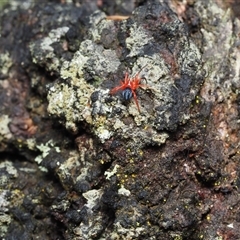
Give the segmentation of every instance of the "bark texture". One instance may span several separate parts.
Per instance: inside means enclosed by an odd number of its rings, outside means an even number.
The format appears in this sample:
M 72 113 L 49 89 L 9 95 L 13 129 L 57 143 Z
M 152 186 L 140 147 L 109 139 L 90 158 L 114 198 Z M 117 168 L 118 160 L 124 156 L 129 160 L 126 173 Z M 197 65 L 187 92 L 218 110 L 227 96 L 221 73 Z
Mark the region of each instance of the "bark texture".
M 92 239 L 218 239 L 231 240 L 239 239 L 240 215 L 239 199 L 240 171 L 239 91 L 240 85 L 240 22 L 225 2 L 200 0 L 190 1 L 107 1 L 75 1 L 27 2 L 13 1 L 4 7 L 0 15 L 0 102 L 0 237 L 6 239 L 73 239 L 77 240 Z M 140 113 L 134 100 L 125 101 L 120 91 L 113 95 L 109 91 L 120 85 L 127 73 L 133 81 L 137 74 L 145 86 L 137 88 L 135 92 L 140 108 Z

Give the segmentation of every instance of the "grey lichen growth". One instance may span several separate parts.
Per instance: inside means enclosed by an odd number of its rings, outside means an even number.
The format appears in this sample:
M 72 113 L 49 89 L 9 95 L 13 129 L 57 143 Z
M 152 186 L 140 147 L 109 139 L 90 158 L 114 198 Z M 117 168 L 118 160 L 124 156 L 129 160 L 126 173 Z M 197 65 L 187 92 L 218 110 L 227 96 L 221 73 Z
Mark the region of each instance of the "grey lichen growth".
M 0 190 L 0 204 L 1 208 L 0 213 L 0 229 L 1 227 L 0 236 L 2 238 L 4 238 L 5 235 L 8 230 L 8 226 L 12 220 L 12 218 L 9 213 L 8 215 L 9 207 L 9 201 L 6 199 L 8 199 L 9 191 L 7 190 Z
M 82 42 L 79 50 L 74 55 L 73 59 L 69 62 L 65 61 L 62 66 L 61 71 L 61 79 L 49 88 L 48 96 L 49 104 L 48 110 L 51 114 L 65 117 L 67 130 L 77 131 L 77 123 L 83 121 L 90 123 L 92 122 L 91 115 L 91 108 L 89 107 L 91 95 L 96 89 L 92 84 L 88 83 L 84 78 L 84 72 L 91 74 L 95 81 L 93 82 L 98 86 L 110 72 L 116 70 L 120 63 L 114 51 L 106 50 L 102 47 L 87 39 L 86 41 Z
M 1 187 L 0 194 L 0 226 L 1 230 L 0 233 L 0 237 L 3 238 L 8 230 L 9 225 L 12 221 L 12 217 L 10 213 L 9 214 L 9 210 L 12 206 L 11 205 L 11 198 L 14 198 L 14 193 L 11 193 L 10 186 L 12 184 L 11 180 L 17 178 L 18 176 L 18 172 L 16 168 L 14 167 L 12 162 L 8 160 L 7 160 L 0 162 L 0 171 L 1 173 L 5 172 L 7 174 L 1 174 L 0 179 L 0 189 Z M 6 188 L 7 185 L 9 189 Z
M 152 36 L 147 34 L 148 33 L 144 30 L 143 26 L 139 26 L 136 22 L 131 26 L 130 30 L 130 34 L 126 39 L 126 46 L 129 50 L 130 52 L 128 55 L 128 57 L 140 56 L 139 55 L 143 52 L 143 48 L 146 44 L 147 46 L 149 42 L 153 41 L 153 37 Z
M 103 220 L 104 220 L 102 215 L 98 213 L 95 212 L 94 209 L 99 204 L 102 194 L 102 189 L 98 190 L 94 189 L 87 192 L 83 193 L 83 197 L 88 201 L 85 205 L 86 210 L 86 214 L 89 218 L 89 222 L 87 223 L 82 222 L 82 223 L 73 230 L 75 234 L 76 235 L 82 239 L 92 239 L 101 232 L 102 232 L 103 228 L 102 224 Z
M 61 37 L 65 36 L 66 32 L 70 29 L 67 26 L 52 30 L 48 35 L 47 37 L 37 40 L 31 43 L 30 48 L 30 50 L 32 54 L 32 58 L 33 62 L 38 64 L 43 67 L 45 67 L 49 71 L 56 71 L 58 72 L 60 67 L 63 60 L 60 61 L 59 57 L 54 53 L 54 49 L 51 45 L 54 43 L 58 43 L 61 42 Z M 42 49 L 39 52 L 38 49 Z
M 98 11 L 90 17 L 92 26 L 88 39 L 83 41 L 71 61 L 65 61 L 61 68 L 61 79 L 49 87 L 48 95 L 49 105 L 48 110 L 50 114 L 60 117 L 67 128 L 73 131 L 77 131 L 79 122 L 85 122 L 102 143 L 119 134 L 129 141 L 136 141 L 136 147 L 140 148 L 146 145 L 161 145 L 169 136 L 163 131 L 176 129 L 178 124 L 184 124 L 189 118 L 189 110 L 191 102 L 197 94 L 200 76 L 201 62 L 201 56 L 199 50 L 188 37 L 183 25 L 174 14 L 165 27 L 159 24 L 153 19 L 148 20 L 143 26 L 141 19 L 149 15 L 152 10 L 147 7 L 141 7 L 135 11 L 134 17 L 136 21 L 132 23 L 124 20 L 121 24 L 121 31 L 130 33 L 125 40 L 126 46 L 129 51 L 127 57 L 138 57 L 131 67 L 131 77 L 135 76 L 143 66 L 147 66 L 140 72 L 140 77 L 147 79 L 147 89 L 137 90 L 141 110 L 140 114 L 132 100 L 126 107 L 118 98 L 109 96 L 109 91 L 101 87 L 103 82 L 109 82 L 109 76 L 116 72 L 120 64 L 116 50 L 111 48 L 111 44 L 106 48 L 96 42 L 104 41 L 103 32 L 108 28 L 117 30 L 112 21 L 106 20 L 104 14 Z M 172 53 L 163 47 L 164 42 L 156 42 L 155 30 L 164 31 L 170 31 L 171 40 L 169 46 L 177 53 Z M 161 16 L 164 6 L 158 5 L 154 12 L 157 18 Z M 130 116 L 134 121 L 129 124 L 124 120 Z M 119 80 L 124 78 L 124 73 L 122 73 Z M 178 45 L 174 46 L 174 41 L 178 41 Z
M 238 46 L 239 42 L 238 38 L 240 31 L 240 23 L 239 19 L 235 18 L 234 23 L 232 19 L 232 13 L 230 9 L 226 10 L 219 8 L 216 3 L 205 3 L 203 6 L 199 1 L 196 5 L 196 9 L 201 16 L 203 22 L 206 27 L 202 28 L 202 33 L 205 40 L 203 58 L 205 63 L 204 66 L 208 73 L 201 91 L 204 99 L 209 102 L 226 103 L 227 115 L 223 113 L 223 117 L 217 120 L 221 123 L 217 126 L 218 132 L 218 139 L 230 141 L 231 134 L 236 126 L 230 126 L 232 121 L 238 114 L 238 107 L 232 102 L 235 94 L 239 96 L 240 78 L 240 55 Z M 235 93 L 233 93 L 233 89 L 237 89 Z M 214 19 L 217 24 L 211 21 Z M 211 31 L 207 30 L 211 28 Z

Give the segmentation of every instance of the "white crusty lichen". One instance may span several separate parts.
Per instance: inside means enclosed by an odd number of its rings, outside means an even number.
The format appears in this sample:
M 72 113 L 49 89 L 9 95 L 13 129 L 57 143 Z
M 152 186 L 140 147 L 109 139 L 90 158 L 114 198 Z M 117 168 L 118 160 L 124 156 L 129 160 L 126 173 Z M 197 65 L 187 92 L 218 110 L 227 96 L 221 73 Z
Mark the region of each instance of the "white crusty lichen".
M 82 194 L 83 196 L 87 201 L 88 202 L 84 205 L 90 210 L 92 210 L 99 202 L 103 193 L 101 189 L 97 190 L 95 189 L 91 189 L 93 190 L 90 190 Z
M 109 179 L 117 173 L 117 170 L 120 166 L 117 164 L 116 164 L 113 169 L 112 171 L 105 171 L 104 174 L 105 175 L 107 180 L 111 180 Z
M 125 185 L 121 185 L 121 186 L 118 190 L 118 194 L 126 196 L 130 196 L 131 192 L 127 189 L 123 186 Z

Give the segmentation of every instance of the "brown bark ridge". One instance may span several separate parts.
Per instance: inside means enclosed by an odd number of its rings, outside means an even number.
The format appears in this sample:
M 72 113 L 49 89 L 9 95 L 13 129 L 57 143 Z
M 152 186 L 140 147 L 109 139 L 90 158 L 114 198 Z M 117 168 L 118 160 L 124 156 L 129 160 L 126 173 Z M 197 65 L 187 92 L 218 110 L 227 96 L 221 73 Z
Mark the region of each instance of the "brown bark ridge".
M 239 160 L 240 48 L 240 21 L 231 9 L 235 2 L 194 0 L 180 1 L 175 0 L 169 1 L 55 1 L 12 1 L 3 7 L 0 16 L 1 21 L 0 34 L 0 179 L 0 239 L 73 239 L 77 240 L 92 239 L 179 239 L 240 239 L 239 179 L 240 173 Z M 141 79 L 140 86 L 131 90 L 129 86 L 111 95 L 110 90 L 121 85 L 121 81 L 134 81 Z

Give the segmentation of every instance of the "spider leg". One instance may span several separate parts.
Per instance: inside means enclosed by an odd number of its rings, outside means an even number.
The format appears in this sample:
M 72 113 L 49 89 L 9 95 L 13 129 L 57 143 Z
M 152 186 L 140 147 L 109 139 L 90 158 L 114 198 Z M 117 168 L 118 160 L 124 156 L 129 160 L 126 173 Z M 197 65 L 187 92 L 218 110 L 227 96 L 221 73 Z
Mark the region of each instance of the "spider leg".
M 135 103 L 136 103 L 139 113 L 140 113 L 140 109 L 139 105 L 135 91 L 132 90 L 133 95 Z
M 115 94 L 117 91 L 122 90 L 125 88 L 126 88 L 126 86 L 122 84 L 123 85 L 113 88 L 110 92 L 111 95 Z
M 147 79 L 145 77 L 141 77 L 140 83 L 141 82 L 142 82 L 144 79 L 145 83 L 147 83 Z
M 124 82 L 127 83 L 125 82 L 129 81 L 129 73 L 127 71 L 125 74 Z
M 138 74 L 145 68 L 148 64 L 146 64 L 139 70 Z
M 148 89 L 152 91 L 155 91 L 156 93 L 156 89 L 153 88 L 145 84 L 140 84 L 137 86 L 143 89 Z
M 145 64 L 138 72 L 135 76 L 134 78 L 137 79 L 139 79 L 140 81 L 139 76 L 140 72 L 149 64 Z
M 143 88 L 150 88 L 148 85 L 144 84 L 139 84 L 138 87 Z

